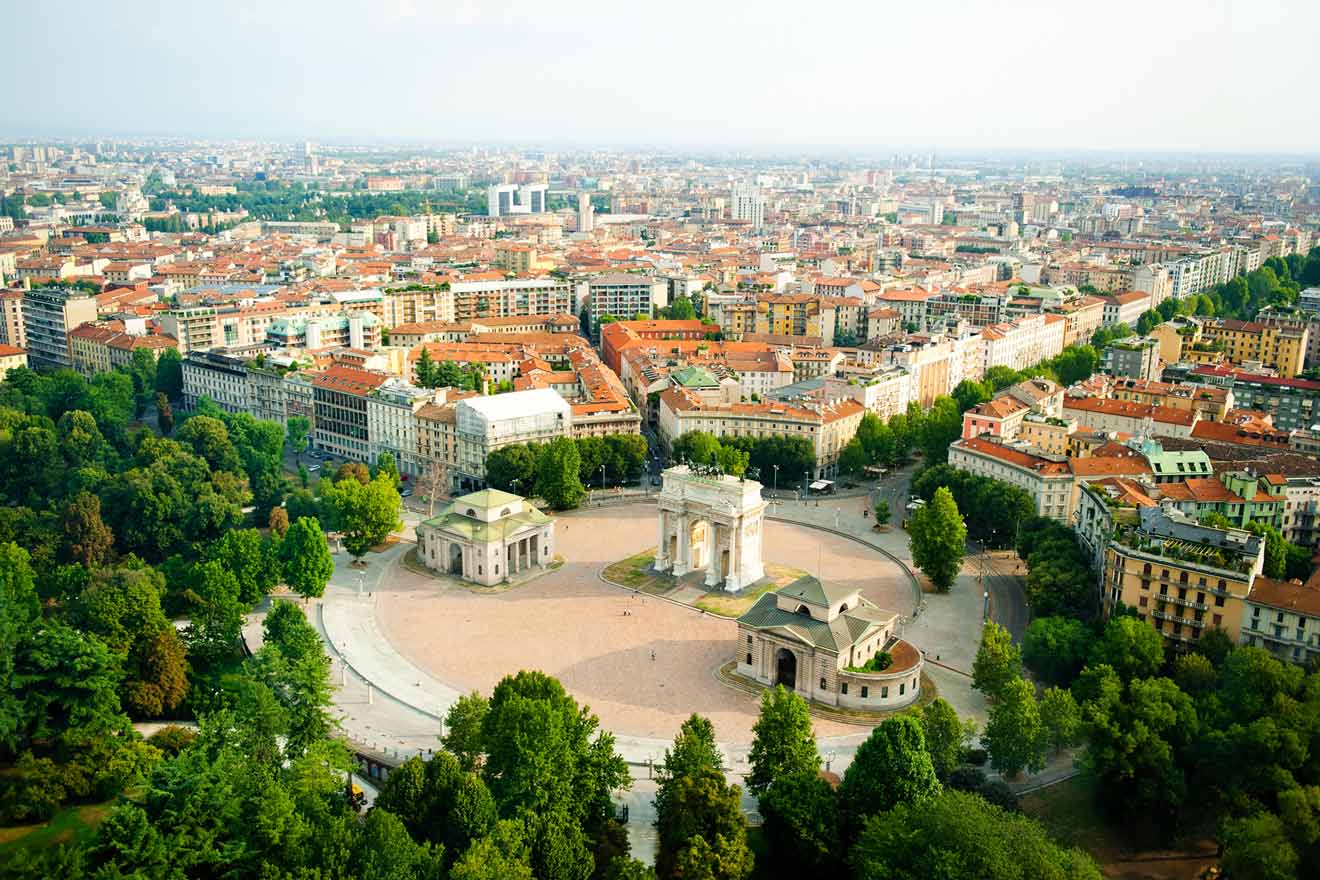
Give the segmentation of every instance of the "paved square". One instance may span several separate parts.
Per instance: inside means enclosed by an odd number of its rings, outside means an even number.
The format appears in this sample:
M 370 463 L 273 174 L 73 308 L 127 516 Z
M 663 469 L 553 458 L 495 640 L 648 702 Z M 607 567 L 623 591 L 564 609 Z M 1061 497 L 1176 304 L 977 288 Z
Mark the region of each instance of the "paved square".
M 525 669 L 539 669 L 560 679 L 568 690 L 600 716 L 604 728 L 619 734 L 670 739 L 686 715 L 696 711 L 712 719 L 721 743 L 748 744 L 758 708 L 755 698 L 719 684 L 714 671 L 735 655 L 736 623 L 655 598 L 635 595 L 600 581 L 597 574 L 602 567 L 655 545 L 655 506 L 632 505 L 573 512 L 558 517 L 556 542 L 565 565 L 526 584 L 495 595 L 480 595 L 412 572 L 395 563 L 378 584 L 378 618 L 385 636 L 399 653 L 441 681 L 463 691 L 475 689 L 487 693 L 503 676 Z M 879 553 L 856 542 L 818 530 L 766 520 L 764 559 L 819 574 L 825 580 L 856 587 L 879 606 L 909 616 L 914 605 L 910 588 L 901 568 Z M 813 718 L 817 736 L 857 734 L 858 727 Z

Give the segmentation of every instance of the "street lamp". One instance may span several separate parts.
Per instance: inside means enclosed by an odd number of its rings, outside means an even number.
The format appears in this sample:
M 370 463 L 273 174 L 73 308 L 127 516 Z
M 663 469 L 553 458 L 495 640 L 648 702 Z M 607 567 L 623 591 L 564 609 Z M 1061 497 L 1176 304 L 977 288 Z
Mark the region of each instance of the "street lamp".
M 772 495 L 777 496 L 777 476 L 780 465 L 776 463 L 772 465 L 773 471 L 773 486 Z
M 606 465 L 602 464 L 600 469 L 601 471 L 601 483 L 602 493 L 605 489 L 605 477 Z

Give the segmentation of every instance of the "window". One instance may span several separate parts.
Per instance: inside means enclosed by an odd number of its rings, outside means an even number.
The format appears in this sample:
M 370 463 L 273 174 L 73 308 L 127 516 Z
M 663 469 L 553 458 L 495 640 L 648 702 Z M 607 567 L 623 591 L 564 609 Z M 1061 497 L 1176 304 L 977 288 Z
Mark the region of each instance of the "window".
M 1143 596 L 1139 598 L 1139 607 L 1145 608 L 1148 607 L 1148 597 Z
M 888 699 L 888 686 L 882 686 L 881 699 Z
M 821 690 L 827 690 L 827 680 L 823 676 L 820 680 L 820 684 L 819 686 Z
M 900 683 L 899 688 L 899 694 L 900 696 L 904 695 L 906 686 L 905 683 Z
M 1222 622 L 1222 615 L 1218 614 L 1214 614 L 1212 617 L 1212 621 L 1214 626 L 1220 626 Z
M 861 697 L 864 699 L 868 698 L 869 694 L 869 690 L 868 686 L 864 685 L 861 688 Z
M 753 637 L 748 635 L 747 640 L 747 644 L 750 649 L 753 645 Z
M 848 694 L 848 683 L 841 683 L 840 688 L 840 692 L 843 696 Z
M 745 656 L 745 663 L 750 666 L 752 663 L 752 654 L 748 652 Z

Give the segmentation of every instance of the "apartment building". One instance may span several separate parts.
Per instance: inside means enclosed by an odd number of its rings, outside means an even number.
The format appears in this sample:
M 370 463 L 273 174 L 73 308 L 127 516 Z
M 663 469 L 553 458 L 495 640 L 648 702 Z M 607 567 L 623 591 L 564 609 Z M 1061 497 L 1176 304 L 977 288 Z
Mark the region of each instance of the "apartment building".
M 343 314 L 310 318 L 302 317 L 280 318 L 273 321 L 266 330 L 266 341 L 282 348 L 300 348 L 314 351 L 342 347 L 369 350 L 380 348 L 382 340 L 380 319 L 369 312 L 348 312 Z
M 1157 506 L 1140 507 L 1136 524 L 1119 525 L 1106 546 L 1101 576 L 1103 608 L 1108 615 L 1119 602 L 1135 610 L 1140 618 L 1151 623 L 1174 649 L 1186 650 L 1210 627 L 1222 629 L 1234 643 L 1240 640 L 1247 599 L 1263 570 L 1265 539 L 1240 529 L 1219 529 L 1205 526 L 1182 512 Z
M 718 438 L 733 437 L 804 437 L 812 444 L 816 460 L 813 476 L 818 479 L 833 477 L 837 472 L 838 457 L 843 447 L 855 434 L 865 410 L 861 403 L 850 398 L 823 403 L 792 404 L 775 401 L 752 403 L 707 404 L 697 395 L 682 387 L 671 387 L 660 393 L 658 426 L 661 440 L 668 448 L 678 436 L 691 431 L 704 431 Z
M 22 299 L 23 325 L 29 364 L 34 368 L 71 368 L 73 364 L 68 335 L 72 330 L 85 323 L 94 322 L 97 318 L 96 298 L 77 289 L 53 288 L 35 288 L 25 292 Z
M 1160 377 L 1161 363 L 1159 356 L 1160 346 L 1159 341 L 1150 337 L 1138 338 L 1134 337 L 1107 345 L 1103 352 L 1101 370 L 1110 375 L 1142 380 L 1151 380 Z
M 99 326 L 95 324 L 85 324 L 70 331 L 68 335 L 70 354 L 73 368 L 88 378 L 98 373 L 109 372 L 119 367 L 130 365 L 135 351 L 142 350 L 149 352 L 154 360 L 158 360 L 165 350 L 177 348 L 177 342 L 170 336 L 141 333 L 128 333 L 110 326 Z
M 650 276 L 613 273 L 592 277 L 586 285 L 589 302 L 588 307 L 592 331 L 598 335 L 601 331 L 601 319 L 608 316 L 625 321 L 642 316 L 649 319 L 654 313 L 655 307 L 662 303 L 666 290 L 665 283 Z
M 184 409 L 194 411 L 203 397 L 209 399 L 226 412 L 245 412 L 249 410 L 250 402 L 248 383 L 247 357 L 232 353 L 222 348 L 207 350 L 195 350 L 188 352 L 182 363 L 182 377 Z
M 572 430 L 572 412 L 570 404 L 555 390 L 542 388 L 484 397 L 474 397 L 459 401 L 456 411 L 457 465 L 456 479 L 461 490 L 480 488 L 485 482 L 485 461 L 490 452 L 511 444 L 533 442 L 543 443 L 561 437 L 570 437 Z M 522 491 L 530 491 L 530 487 L 517 487 Z
M 600 346 L 602 359 L 609 368 L 622 376 L 622 353 L 628 349 L 661 350 L 665 348 L 662 342 L 693 342 L 704 340 L 707 329 L 698 319 L 686 320 L 622 321 L 605 325 L 600 332 Z
M 28 367 L 27 354 L 24 349 L 14 346 L 0 343 L 0 382 L 3 382 L 9 371 L 16 367 Z
M 1103 325 L 1109 327 L 1116 326 L 1121 324 L 1134 328 L 1142 314 L 1152 308 L 1152 299 L 1150 294 L 1140 291 L 1118 291 L 1111 295 L 1101 297 L 1104 304 Z
M 787 336 L 809 336 L 833 340 L 834 326 L 826 328 L 822 325 L 821 299 L 809 294 L 785 294 L 781 295 L 762 295 L 757 297 L 756 306 L 755 332 L 761 334 Z
M 367 417 L 368 461 L 375 462 L 383 452 L 392 456 L 401 474 L 413 478 L 421 475 L 426 463 L 419 455 L 417 412 L 436 397 L 435 391 L 414 386 L 398 378 L 390 378 L 367 394 Z
M 1203 341 L 1221 345 L 1225 359 L 1232 364 L 1259 363 L 1271 369 L 1280 377 L 1293 378 L 1304 370 L 1308 339 L 1308 328 L 1281 327 L 1271 323 L 1249 322 L 1227 319 L 1208 319 L 1202 322 L 1200 336 Z
M 1245 603 L 1244 615 L 1239 638 L 1240 644 L 1263 648 L 1282 661 L 1308 666 L 1320 656 L 1320 579 L 1314 576 L 1306 584 L 1279 581 L 1261 576 L 1255 579 Z
M 1190 437 L 1199 419 L 1197 412 L 1166 407 L 1091 397 L 1067 397 L 1064 403 L 1063 414 L 1092 429 L 1146 436 Z
M 369 461 L 371 449 L 368 420 L 368 402 L 370 394 L 382 386 L 390 378 L 387 374 L 336 364 L 312 377 L 315 423 L 313 434 L 315 446 L 334 455 L 363 462 Z
M 1104 323 L 1106 303 L 1104 299 L 1094 296 L 1083 296 L 1075 299 L 1063 301 L 1047 309 L 1050 313 L 1058 315 L 1064 319 L 1064 347 L 1075 344 L 1087 344 L 1092 336 Z
M 1012 321 L 982 328 L 980 335 L 984 341 L 984 370 L 997 366 L 1004 366 L 1016 371 L 1025 369 L 1057 355 L 1063 350 L 1064 344 L 1065 319 L 1053 313 L 1020 317 Z
M 23 290 L 0 290 L 0 344 L 21 348 L 25 348 L 26 342 L 23 313 Z
M 1263 412 L 1270 416 L 1276 429 L 1283 431 L 1304 430 L 1320 423 L 1320 381 L 1262 375 L 1228 367 L 1202 366 L 1192 369 L 1187 376 L 1188 381 L 1230 388 L 1236 407 Z
M 949 448 L 948 463 L 953 467 L 1020 487 L 1035 499 L 1038 514 L 1065 522 L 1069 522 L 1074 478 L 1067 459 L 1060 456 L 1042 456 L 989 438 L 971 437 L 956 441 Z

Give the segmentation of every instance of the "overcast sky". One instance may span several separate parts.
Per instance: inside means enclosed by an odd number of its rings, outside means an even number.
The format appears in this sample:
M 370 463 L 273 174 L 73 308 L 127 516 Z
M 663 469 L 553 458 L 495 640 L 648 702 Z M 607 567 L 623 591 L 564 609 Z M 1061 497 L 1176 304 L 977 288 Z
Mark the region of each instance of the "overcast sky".
M 590 145 L 839 146 L 865 148 L 1166 150 L 1208 152 L 1320 152 L 1320 3 L 1315 0 L 1105 0 L 1101 2 L 961 2 L 933 0 L 845 2 L 686 0 L 533 3 L 520 0 L 232 0 L 63 0 L 59 2 L 0 0 L 8 72 L 0 78 L 0 135 L 166 134 L 324 140 L 546 143 Z

